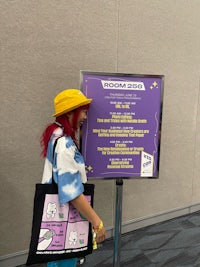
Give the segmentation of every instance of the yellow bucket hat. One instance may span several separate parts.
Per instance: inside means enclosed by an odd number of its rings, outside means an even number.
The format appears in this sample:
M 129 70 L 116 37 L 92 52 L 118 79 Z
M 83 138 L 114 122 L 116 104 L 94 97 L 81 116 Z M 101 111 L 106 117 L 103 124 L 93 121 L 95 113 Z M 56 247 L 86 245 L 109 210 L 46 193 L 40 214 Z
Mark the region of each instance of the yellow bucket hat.
M 88 104 L 91 103 L 92 99 L 87 98 L 79 89 L 67 89 L 62 91 L 54 98 L 54 104 L 55 112 L 56 113 L 51 116 L 57 117 L 68 112 L 73 110 L 77 108 Z

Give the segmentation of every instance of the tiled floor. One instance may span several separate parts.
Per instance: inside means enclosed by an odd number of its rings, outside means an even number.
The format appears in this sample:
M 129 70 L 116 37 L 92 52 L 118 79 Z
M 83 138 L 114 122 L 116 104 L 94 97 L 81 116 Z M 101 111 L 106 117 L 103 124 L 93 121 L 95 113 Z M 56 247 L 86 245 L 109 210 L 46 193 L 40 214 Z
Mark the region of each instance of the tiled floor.
M 147 227 L 122 235 L 121 242 L 121 255 L 120 266 L 123 267 L 200 267 L 200 211 L 186 216 L 184 216 L 161 223 Z M 113 250 L 114 246 L 113 239 L 105 241 L 101 247 L 86 258 L 86 262 L 80 266 L 87 267 L 113 267 Z M 35 267 L 45 267 L 44 263 L 39 265 L 35 265 Z

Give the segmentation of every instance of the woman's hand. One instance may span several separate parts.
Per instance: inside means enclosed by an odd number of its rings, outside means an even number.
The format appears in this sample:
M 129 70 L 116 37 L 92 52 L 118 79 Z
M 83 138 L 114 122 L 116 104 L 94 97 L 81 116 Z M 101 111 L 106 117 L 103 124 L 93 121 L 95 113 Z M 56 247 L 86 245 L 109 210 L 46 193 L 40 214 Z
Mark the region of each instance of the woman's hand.
M 96 239 L 97 243 L 100 243 L 104 241 L 106 237 L 106 232 L 104 226 L 100 232 L 96 234 Z
M 100 221 L 100 224 L 96 227 L 93 226 L 93 231 L 95 232 L 96 236 L 96 242 L 99 243 L 103 242 L 104 241 L 106 236 L 106 232 L 102 221 Z

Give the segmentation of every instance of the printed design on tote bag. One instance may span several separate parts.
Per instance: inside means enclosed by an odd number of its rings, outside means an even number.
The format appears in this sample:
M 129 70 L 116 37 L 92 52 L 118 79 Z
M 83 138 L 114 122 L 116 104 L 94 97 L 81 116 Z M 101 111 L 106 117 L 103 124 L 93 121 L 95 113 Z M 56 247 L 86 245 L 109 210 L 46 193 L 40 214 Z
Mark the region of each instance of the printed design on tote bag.
M 55 218 L 54 217 L 56 213 L 56 203 L 53 203 L 49 202 L 48 205 L 46 213 L 47 219 L 51 218 Z
M 51 254 L 64 253 L 71 252 L 79 250 L 81 251 L 87 249 L 88 241 L 88 226 L 89 222 L 74 208 L 72 204 L 67 203 L 62 205 L 60 205 L 57 194 L 46 194 L 45 198 L 43 214 L 40 230 L 38 243 L 37 248 L 37 254 Z M 91 197 L 86 195 L 87 200 L 91 205 Z

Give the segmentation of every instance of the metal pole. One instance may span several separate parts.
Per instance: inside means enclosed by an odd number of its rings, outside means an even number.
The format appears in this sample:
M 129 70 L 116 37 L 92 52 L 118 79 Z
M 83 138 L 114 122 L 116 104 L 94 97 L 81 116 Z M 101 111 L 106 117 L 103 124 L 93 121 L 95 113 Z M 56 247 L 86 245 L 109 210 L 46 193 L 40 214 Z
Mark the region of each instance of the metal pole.
M 122 216 L 122 204 L 123 186 L 123 180 L 121 179 L 117 179 L 116 182 L 116 205 L 115 209 L 116 209 L 115 217 L 115 221 L 114 238 L 114 252 L 113 263 L 113 267 L 120 267 L 120 261 L 121 243 L 121 234 Z

